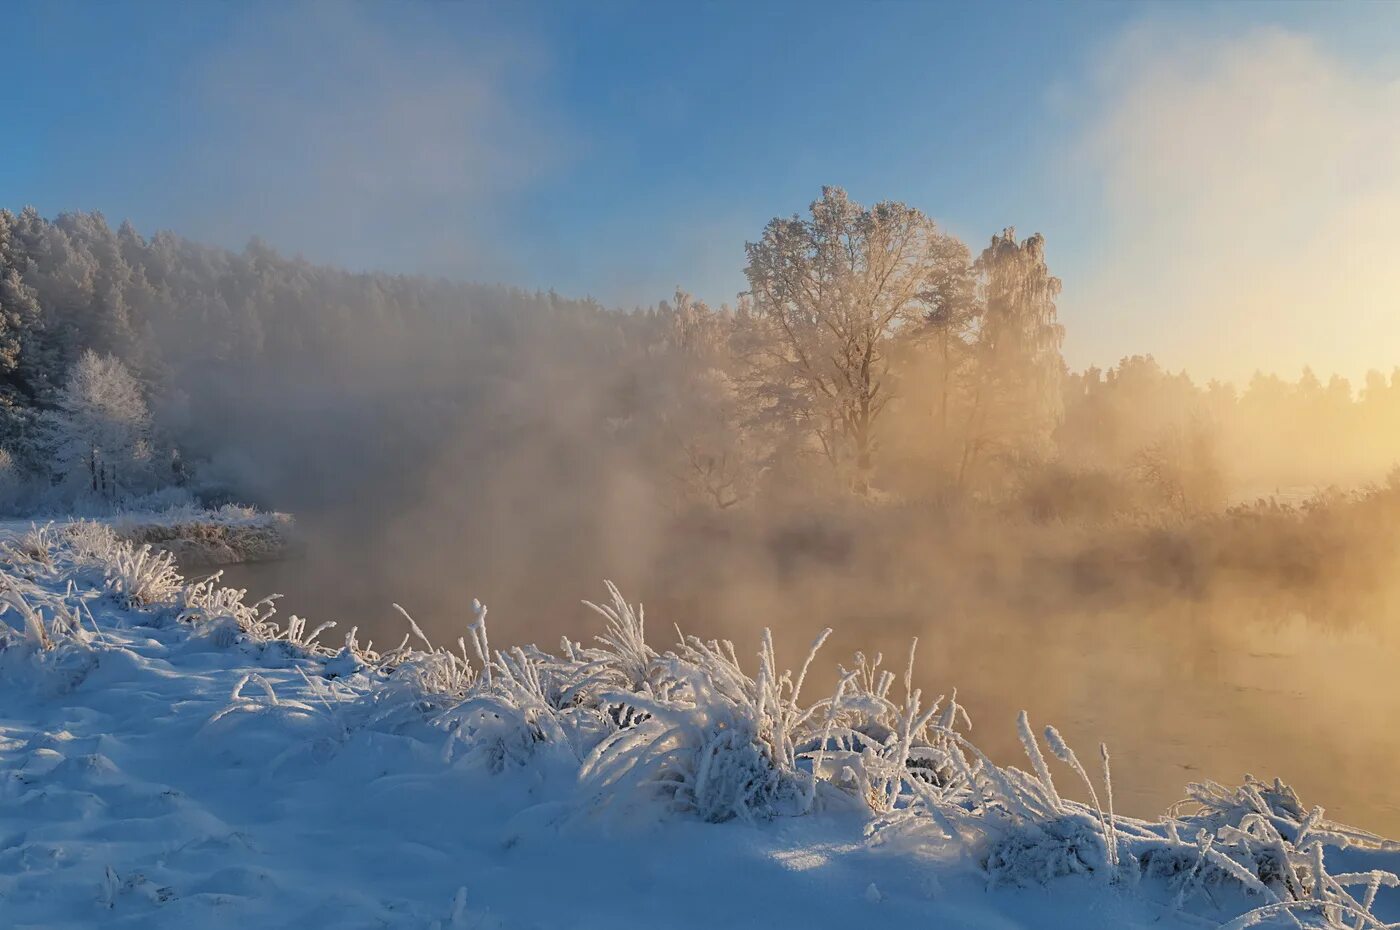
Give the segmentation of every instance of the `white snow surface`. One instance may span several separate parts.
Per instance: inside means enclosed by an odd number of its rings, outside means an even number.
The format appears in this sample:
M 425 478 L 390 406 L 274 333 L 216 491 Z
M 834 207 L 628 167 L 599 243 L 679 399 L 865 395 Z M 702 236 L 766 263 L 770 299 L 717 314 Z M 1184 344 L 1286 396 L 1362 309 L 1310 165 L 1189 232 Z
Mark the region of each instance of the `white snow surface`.
M 714 780 L 726 761 L 712 738 L 700 756 L 686 756 L 688 732 L 713 724 L 726 747 L 743 728 L 743 700 L 720 716 L 718 698 L 675 684 L 705 665 L 684 647 L 658 654 L 644 644 L 641 621 L 617 597 L 596 650 L 572 644 L 551 664 L 532 651 L 492 654 L 486 641 L 484 609 L 474 614 L 469 640 L 495 659 L 488 674 L 468 651 L 377 654 L 352 639 L 346 649 L 317 648 L 303 626 L 276 627 L 233 592 L 188 584 L 161 560 L 90 524 L 10 538 L 0 561 L 0 905 L 0 928 L 679 928 L 742 927 L 1155 928 L 1225 925 L 1375 927 L 1400 919 L 1388 877 L 1354 877 L 1400 865 L 1400 847 L 1290 810 L 1288 796 L 1262 784 L 1229 798 L 1270 808 L 1266 814 L 1231 812 L 1224 788 L 1213 813 L 1168 824 L 1143 824 L 1060 799 L 1038 774 L 980 764 L 973 749 L 952 758 L 953 729 L 897 727 L 877 751 L 834 735 L 851 725 L 841 700 L 816 706 L 817 745 L 763 731 L 777 761 L 764 793 L 743 781 L 741 794 L 706 795 L 687 758 Z M 922 789 L 903 775 L 916 757 L 970 771 Z M 1233 861 L 1275 863 L 1237 880 L 1199 851 L 1202 845 L 1230 847 Z M 852 674 L 846 683 L 852 706 L 875 701 L 881 688 Z M 765 663 L 750 685 L 769 715 L 782 689 L 764 691 Z M 508 693 L 532 673 L 547 708 Z M 1337 887 L 1318 882 L 1308 856 L 1323 856 Z M 582 674 L 564 697 L 557 680 L 570 660 Z M 797 732 L 804 726 L 796 711 L 770 717 Z M 732 693 L 712 668 L 705 686 L 721 696 Z M 1342 910 L 1344 884 L 1362 908 Z

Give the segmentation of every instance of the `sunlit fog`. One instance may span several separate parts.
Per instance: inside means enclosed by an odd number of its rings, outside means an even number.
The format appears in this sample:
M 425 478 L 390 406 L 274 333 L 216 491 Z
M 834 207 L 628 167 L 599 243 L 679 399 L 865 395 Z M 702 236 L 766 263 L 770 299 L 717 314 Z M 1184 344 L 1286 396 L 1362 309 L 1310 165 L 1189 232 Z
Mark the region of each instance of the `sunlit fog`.
M 295 724 L 352 808 L 373 806 L 389 767 L 438 758 L 379 742 L 441 727 L 443 772 L 488 772 L 522 811 L 478 855 L 509 877 L 514 844 L 560 829 L 568 856 L 589 859 L 582 790 L 610 817 L 652 798 L 662 820 L 756 823 L 856 808 L 879 849 L 918 847 L 889 873 L 861 858 L 851 908 L 901 908 L 898 923 L 1059 928 L 1023 902 L 976 920 L 961 888 L 1092 877 L 1146 888 L 1171 921 L 1372 929 L 1400 916 L 1339 861 L 1400 834 L 1400 19 L 1394 6 L 1024 5 L 1005 15 L 960 4 L 17 4 L 19 70 L 0 93 L 18 141 L 0 158 L 0 508 L 14 641 L 55 653 L 112 648 L 170 670 L 192 647 L 169 636 L 257 655 L 194 746 L 304 702 Z M 300 883 L 307 923 L 282 924 L 260 909 L 240 925 L 528 927 L 545 911 L 515 910 L 474 876 L 442 878 L 418 909 L 419 884 L 342 911 Z M 83 885 L 118 917 L 138 899 L 168 920 L 199 889 L 232 901 L 281 900 L 242 877 L 228 889 L 118 849 L 84 859 Z M 22 823 L 0 813 L 0 914 L 13 892 L 33 926 L 87 926 L 81 913 L 50 922 L 7 858 L 37 869 Z M 808 832 L 766 861 L 787 875 L 826 867 L 841 842 Z M 34 694 L 128 687 L 109 660 Z M 901 875 L 932 856 L 948 890 L 905 901 Z M 0 728 L 6 746 L 68 753 L 61 739 Z M 551 914 L 558 926 L 607 926 L 601 904 Z

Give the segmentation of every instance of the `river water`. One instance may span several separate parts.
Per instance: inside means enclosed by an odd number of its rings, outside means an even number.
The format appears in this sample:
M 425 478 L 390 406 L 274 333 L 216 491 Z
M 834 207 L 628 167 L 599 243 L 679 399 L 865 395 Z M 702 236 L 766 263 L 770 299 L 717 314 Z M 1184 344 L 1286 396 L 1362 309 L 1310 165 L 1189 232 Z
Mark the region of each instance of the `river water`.
M 1185 784 L 1207 778 L 1236 784 L 1246 772 L 1264 778 L 1280 777 L 1294 786 L 1305 804 L 1322 804 L 1332 818 L 1391 836 L 1400 836 L 1400 636 L 1383 623 L 1339 628 L 1296 614 L 1246 622 L 1196 616 L 1202 608 L 1177 605 L 1155 612 L 1125 611 L 1054 617 L 1052 631 L 1027 621 L 951 622 L 931 605 L 927 616 L 837 618 L 837 633 L 824 651 L 827 673 L 814 676 L 815 687 L 829 687 L 835 665 L 858 649 L 886 651 L 886 666 L 903 671 L 911 631 L 920 635 L 916 678 L 935 693 L 955 685 L 975 724 L 970 737 L 998 760 L 1023 764 L 1014 726 L 1017 711 L 1027 709 L 1034 725 L 1055 724 L 1085 760 L 1094 758 L 1100 740 L 1110 748 L 1118 810 L 1151 817 L 1182 797 Z M 342 622 L 327 638 L 332 641 L 353 623 L 381 643 L 397 643 L 406 629 L 388 603 L 397 599 L 414 611 L 412 594 L 376 590 L 374 580 L 348 569 L 334 584 L 299 561 L 232 566 L 224 578 L 255 596 L 281 591 L 281 613 Z M 550 647 L 564 628 L 574 640 L 587 640 L 598 628 L 588 612 L 578 607 L 557 623 L 532 624 L 493 609 L 492 643 L 535 641 Z M 731 635 L 742 656 L 754 654 L 758 636 L 716 626 L 694 604 L 649 611 L 648 638 L 659 647 L 673 640 L 672 621 L 703 635 Z M 783 623 L 766 616 L 779 630 L 780 653 L 796 664 L 819 623 Z M 432 636 L 454 641 L 468 617 L 417 616 Z M 1062 788 L 1074 795 L 1071 773 L 1063 772 Z

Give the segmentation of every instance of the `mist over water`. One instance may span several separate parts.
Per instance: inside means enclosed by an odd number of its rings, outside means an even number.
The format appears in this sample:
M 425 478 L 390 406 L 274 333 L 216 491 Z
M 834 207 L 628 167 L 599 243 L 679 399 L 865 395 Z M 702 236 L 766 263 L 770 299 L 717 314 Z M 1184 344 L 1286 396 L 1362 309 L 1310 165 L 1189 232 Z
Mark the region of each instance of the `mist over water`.
M 1383 788 L 1400 755 L 1400 734 L 1389 724 L 1400 710 L 1393 672 L 1400 660 L 1400 638 L 1380 613 L 1343 622 L 1323 606 L 1261 590 L 1188 598 L 1140 588 L 1096 598 L 1047 591 L 1048 577 L 998 575 L 989 589 L 970 581 L 966 562 L 951 571 L 919 570 L 916 558 L 886 568 L 890 577 L 865 578 L 872 566 L 829 538 L 794 554 L 792 539 L 754 541 L 745 528 L 675 522 L 650 530 L 648 548 L 614 570 L 608 554 L 638 539 L 635 524 L 609 544 L 551 519 L 518 539 L 522 549 L 546 554 L 517 565 L 490 523 L 439 500 L 406 507 L 402 520 L 381 511 L 302 513 L 308 547 L 301 559 L 228 568 L 226 579 L 256 595 L 282 591 L 281 612 L 340 622 L 327 640 L 355 625 L 379 644 L 396 645 L 406 631 L 390 602 L 402 604 L 438 643 L 464 634 L 473 595 L 489 604 L 493 643 L 536 642 L 551 649 L 560 635 L 587 641 L 601 626 L 580 599 L 603 599 L 601 577 L 616 579 L 629 599 L 646 603 L 649 641 L 661 650 L 676 640 L 675 624 L 687 633 L 733 639 L 741 657 L 756 657 L 760 628 L 773 627 L 781 655 L 795 664 L 820 628 L 835 628 L 809 679 L 814 693 L 832 687 L 836 665 L 883 652 L 884 666 L 901 671 L 916 636 L 915 681 L 934 694 L 956 691 L 974 719 L 973 737 L 1000 761 L 1020 759 L 1013 721 L 1023 707 L 1038 725 L 1053 724 L 1085 752 L 1102 740 L 1112 752 L 1118 810 L 1134 815 L 1153 816 L 1181 797 L 1186 783 L 1206 778 L 1235 783 L 1245 774 L 1282 778 L 1333 816 L 1392 835 L 1400 828 L 1400 798 Z M 531 511 L 521 510 L 511 517 L 514 531 Z
M 931 694 L 958 688 L 983 745 L 1014 761 L 1013 722 L 1020 708 L 1087 745 L 1104 739 L 1118 758 L 1117 795 L 1126 809 L 1153 814 L 1197 777 L 1283 776 L 1361 825 L 1388 829 L 1399 748 L 1392 739 L 1400 558 L 1400 406 L 1400 377 L 1371 373 L 1359 390 L 1340 378 L 1257 376 L 1240 389 L 1164 370 L 1148 356 L 1129 357 L 1108 371 L 1066 372 L 1044 238 L 999 234 L 978 258 L 917 211 L 891 203 L 869 212 L 831 188 L 812 211 L 858 230 L 878 215 L 907 225 L 895 242 L 919 241 L 918 282 L 937 284 L 874 340 L 867 393 L 831 391 L 833 371 L 802 372 L 800 356 L 836 359 L 835 374 L 860 378 L 860 366 L 839 369 L 843 343 L 805 317 L 810 346 L 785 334 L 782 301 L 713 309 L 687 296 L 631 314 L 556 295 L 340 270 L 284 257 L 256 242 L 239 254 L 111 226 L 99 215 L 0 215 L 34 317 L 20 352 L 38 404 L 79 352 L 108 352 L 145 384 L 154 439 L 181 452 L 186 484 L 212 501 L 235 499 L 297 515 L 304 556 L 228 572 L 255 595 L 285 593 L 282 609 L 393 646 L 406 630 L 391 605 L 398 602 L 441 644 L 461 637 L 473 596 L 490 605 L 493 644 L 589 641 L 599 626 L 579 600 L 602 598 L 604 578 L 650 609 L 650 642 L 664 651 L 675 631 L 730 639 L 751 657 L 766 626 L 793 664 L 823 627 L 835 628 L 810 684 L 825 689 L 858 649 L 899 670 L 916 636 L 918 683 Z M 15 458 L 39 488 L 86 487 L 87 472 L 56 475 L 21 406 L 11 411 Z M 1229 507 L 1256 488 L 1353 486 L 1368 487 Z M 110 449 L 110 462 L 160 480 L 147 444 Z M 769 258 L 783 253 L 779 237 L 813 224 L 781 221 L 763 230 Z M 877 421 L 860 419 L 862 404 L 892 396 Z M 756 291 L 781 264 L 751 262 Z
M 1014 718 L 1022 708 L 1085 748 L 1109 744 L 1120 810 L 1148 817 L 1181 797 L 1188 781 L 1280 776 L 1337 817 L 1388 833 L 1400 830 L 1400 814 L 1385 776 L 1400 762 L 1400 736 L 1387 723 L 1399 709 L 1396 568 L 1400 566 L 1393 490 L 1224 515 L 1225 500 L 1312 476 L 1308 489 L 1360 478 L 1383 484 L 1392 446 L 1383 391 L 1327 406 L 1307 385 L 1260 381 L 1218 416 L 1216 433 L 1181 433 L 1217 397 L 1137 359 L 1103 382 L 1081 381 L 1063 415 L 1061 464 L 1039 462 L 1022 475 L 988 468 L 1001 484 L 976 496 L 943 493 L 928 403 L 912 403 L 891 415 L 881 473 L 893 492 L 865 498 L 821 482 L 822 462 L 729 508 L 694 493 L 670 414 L 705 381 L 671 340 L 691 324 L 673 308 L 652 318 L 581 307 L 561 312 L 469 295 L 481 307 L 466 334 L 446 337 L 436 323 L 339 346 L 330 366 L 301 368 L 283 358 L 216 376 L 199 367 L 184 375 L 192 443 L 229 486 L 296 515 L 304 547 L 298 559 L 228 568 L 225 578 L 256 596 L 281 592 L 280 613 L 339 622 L 329 641 L 354 626 L 384 649 L 408 632 L 391 604 L 402 604 L 438 644 L 463 636 L 474 596 L 488 605 L 493 644 L 588 641 L 601 627 L 582 599 L 602 600 L 604 578 L 647 607 L 649 642 L 662 651 L 685 633 L 733 640 L 740 656 L 755 656 L 762 628 L 773 628 L 782 657 L 795 664 L 821 628 L 834 628 L 809 684 L 826 690 L 858 651 L 899 671 L 916 636 L 916 682 L 933 694 L 957 691 L 973 717 L 975 738 L 1001 761 L 1019 760 Z M 914 398 L 937 396 L 913 377 L 902 385 Z M 1327 435 L 1326 451 L 1300 439 Z
M 597 282 L 573 263 L 639 282 L 670 274 L 707 292 L 742 278 L 747 294 L 732 308 L 709 307 L 687 295 L 629 314 L 556 294 L 328 267 L 253 242 L 236 252 L 110 225 L 101 214 L 0 214 L 0 273 L 20 327 L 2 447 L 45 488 L 59 480 L 25 410 L 50 408 L 73 360 L 87 350 L 116 356 L 145 388 L 159 450 L 181 450 L 196 493 L 294 513 L 303 539 L 298 559 L 228 568 L 225 578 L 257 595 L 282 592 L 281 613 L 335 621 L 384 647 L 403 638 L 400 603 L 438 643 L 462 636 L 473 596 L 488 603 L 494 644 L 589 640 L 600 627 L 579 601 L 602 598 L 605 578 L 648 607 L 651 645 L 663 650 L 684 632 L 728 639 L 751 657 L 766 626 L 794 664 L 823 627 L 834 628 L 810 684 L 826 689 L 858 650 L 899 671 L 917 637 L 916 680 L 930 693 L 958 690 L 984 747 L 1016 762 L 1013 720 L 1022 708 L 1082 746 L 1109 743 L 1119 807 L 1146 816 L 1175 800 L 1188 780 L 1281 776 L 1343 820 L 1400 833 L 1391 773 L 1400 770 L 1400 680 L 1400 480 L 1384 483 L 1400 454 L 1400 377 L 1393 364 L 1396 172 L 1373 155 L 1395 147 L 1397 88 L 1299 37 L 1267 31 L 1224 42 L 1132 31 L 1101 64 L 1077 140 L 1027 139 L 1039 184 L 1065 193 L 1063 214 L 1013 202 L 1026 181 L 991 168 L 985 198 L 1002 222 L 1050 217 L 1049 237 L 984 228 L 963 242 L 923 211 L 893 200 L 866 209 L 835 187 L 735 210 L 724 174 L 748 176 L 750 163 L 678 162 L 717 175 L 698 197 L 646 205 L 603 188 L 580 199 L 513 212 L 511 199 L 593 141 L 561 113 L 536 111 L 550 74 L 532 40 L 500 41 L 489 28 L 458 48 L 425 9 L 377 20 L 352 7 L 319 7 L 243 20 L 194 86 L 205 128 L 177 179 L 185 233 L 236 242 L 250 230 L 342 263 L 534 282 Z M 872 162 L 855 174 L 877 194 L 918 198 Z M 911 117 L 889 120 L 889 151 L 907 152 Z M 1231 513 L 1228 505 L 1297 486 L 1308 492 Z M 638 228 L 696 254 L 652 256 Z M 772 136 L 774 156 L 815 147 L 812 138 Z M 792 276 L 846 300 L 804 302 Z M 1365 499 L 1311 492 L 1376 483 Z M 949 124 L 948 150 L 970 144 L 964 125 Z M 784 14 L 761 27 L 783 37 L 794 26 Z M 594 158 L 631 165 L 605 144 Z

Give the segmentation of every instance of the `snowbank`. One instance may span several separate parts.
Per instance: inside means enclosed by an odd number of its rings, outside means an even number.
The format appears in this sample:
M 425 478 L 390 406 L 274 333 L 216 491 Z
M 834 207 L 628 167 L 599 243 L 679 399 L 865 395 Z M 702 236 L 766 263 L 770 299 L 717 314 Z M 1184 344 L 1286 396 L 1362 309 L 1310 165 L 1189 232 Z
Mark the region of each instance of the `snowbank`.
M 0 521 L 0 534 L 20 536 L 32 527 L 52 523 L 60 528 L 85 520 L 109 525 L 120 539 L 139 545 L 148 544 L 171 553 L 184 571 L 242 563 L 279 559 L 292 554 L 297 544 L 294 519 L 287 513 L 259 511 L 250 507 L 228 504 L 214 509 L 185 503 L 154 509 L 119 509 L 97 516 L 63 516 Z
M 174 508 L 152 513 L 123 513 L 112 519 L 112 525 L 119 537 L 139 545 L 148 544 L 172 552 L 178 565 L 186 571 L 198 568 L 285 558 L 296 545 L 293 518 L 286 513 L 258 511 L 249 507 L 225 505 L 214 510 L 194 507 Z
M 1115 814 L 1106 751 L 1089 768 L 1057 735 L 1019 722 L 1029 770 L 995 765 L 968 738 L 968 714 L 952 699 L 926 700 L 909 678 L 858 656 L 832 693 L 804 703 L 803 682 L 822 636 L 795 675 L 782 670 L 766 635 L 751 675 L 733 645 L 688 639 L 661 653 L 647 643 L 643 618 L 613 588 L 593 645 L 565 640 L 556 654 L 533 647 L 493 650 L 479 604 L 454 649 L 433 648 L 408 616 L 405 642 L 380 652 L 349 631 L 335 649 L 298 617 L 275 624 L 270 603 L 246 604 L 243 592 L 181 579 L 168 555 L 117 538 L 109 526 L 82 523 L 33 531 L 4 543 L 0 570 L 0 911 L 12 927 L 485 927 L 938 926 L 981 928 L 1264 926 L 1377 928 L 1400 918 L 1392 889 L 1400 846 L 1328 821 L 1281 784 L 1195 785 L 1174 815 L 1152 823 Z M 1050 772 L 1053 759 L 1086 788 L 1089 804 L 1065 799 Z

